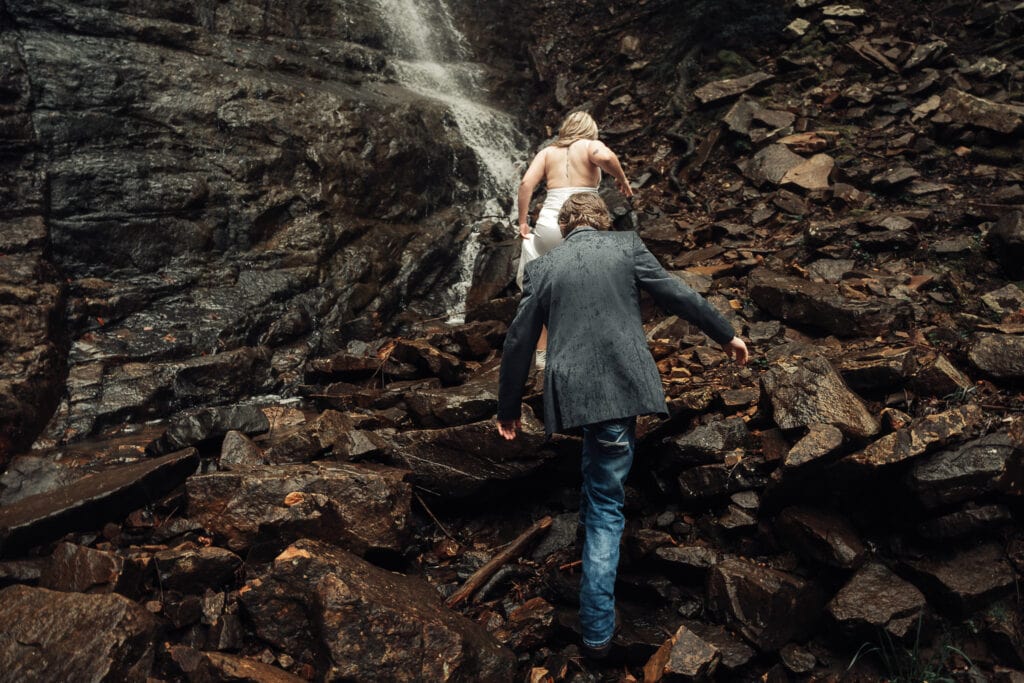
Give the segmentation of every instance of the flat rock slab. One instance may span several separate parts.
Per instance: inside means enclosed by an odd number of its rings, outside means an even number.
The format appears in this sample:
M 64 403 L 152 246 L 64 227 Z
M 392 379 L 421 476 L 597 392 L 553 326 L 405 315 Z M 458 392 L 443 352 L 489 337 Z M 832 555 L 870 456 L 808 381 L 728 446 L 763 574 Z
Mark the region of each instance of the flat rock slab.
M 327 681 L 508 681 L 515 669 L 514 656 L 481 627 L 442 605 L 440 593 L 419 579 L 383 570 L 335 546 L 302 539 L 285 550 L 274 562 L 268 573 L 246 585 L 239 595 L 259 637 L 299 659 L 311 643 L 325 654 L 323 663 L 318 665 L 317 680 Z
M 0 554 L 11 554 L 60 537 L 69 532 L 94 529 L 150 502 L 178 486 L 197 468 L 199 460 L 195 449 L 188 449 L 178 453 L 147 460 L 87 476 L 67 486 L 51 491 L 26 497 L 10 505 L 0 508 Z
M 432 430 L 420 430 L 398 433 L 389 449 L 389 463 L 410 470 L 412 483 L 442 497 L 465 497 L 478 493 L 490 484 L 505 482 L 526 476 L 557 455 L 556 447 L 546 440 L 542 426 L 525 405 L 522 418 L 523 429 L 514 441 L 507 441 L 501 438 L 491 420 L 454 427 Z
M 835 165 L 835 160 L 829 155 L 819 153 L 802 163 L 789 169 L 780 180 L 781 184 L 791 184 L 812 191 L 827 190 L 830 185 L 830 181 Z
M 273 540 L 283 545 L 305 535 L 330 540 L 361 554 L 372 548 L 399 552 L 404 546 L 412 494 L 406 471 L 377 465 L 326 462 L 261 467 L 243 472 L 221 472 L 192 477 L 187 484 L 188 514 L 215 535 L 225 538 L 229 548 L 239 552 L 259 540 Z
M 420 390 L 408 393 L 405 398 L 405 402 L 413 419 L 422 427 L 432 429 L 469 424 L 490 418 L 495 414 L 497 407 L 498 368 L 496 365 L 491 371 L 481 373 L 463 384 L 455 387 Z
M 216 589 L 233 580 L 243 563 L 239 556 L 225 549 L 216 547 L 199 547 L 191 542 L 177 547 L 159 551 L 153 555 L 153 565 L 159 579 L 159 585 L 163 588 L 177 591 L 202 593 L 206 588 Z
M 865 470 L 875 470 L 917 457 L 942 446 L 960 437 L 978 425 L 983 417 L 982 410 L 976 405 L 970 404 L 952 410 L 916 419 L 907 426 L 899 429 L 873 442 L 859 452 L 846 457 L 840 463 Z
M 710 572 L 707 583 L 708 607 L 725 623 L 733 625 L 749 641 L 765 652 L 776 650 L 786 643 L 807 633 L 819 618 L 822 605 L 820 590 L 812 583 L 795 575 L 737 558 L 727 558 L 715 566 Z
M 781 512 L 776 523 L 776 527 L 786 544 L 796 552 L 800 557 L 831 566 L 846 569 L 856 568 L 863 563 L 867 555 L 867 550 L 856 531 L 845 519 L 831 512 L 803 507 L 790 507 Z
M 190 647 L 182 645 L 176 645 L 170 648 L 171 658 L 187 676 L 190 683 L 219 683 L 231 681 L 242 683 L 306 683 L 304 679 L 273 666 L 250 658 L 219 652 L 201 652 Z
M 949 88 L 942 94 L 940 110 L 951 118 L 955 123 L 989 129 L 1004 134 L 1011 134 L 1024 124 L 1024 107 L 998 103 L 972 95 L 956 88 Z
M 969 348 L 968 357 L 973 366 L 987 375 L 1000 380 L 1019 380 L 1024 379 L 1024 336 L 1018 335 L 987 333 L 979 333 Z
M 1017 581 L 1017 576 L 1010 564 L 1001 545 L 993 543 L 988 543 L 945 559 L 925 559 L 906 563 L 916 574 L 918 583 L 933 600 L 958 615 L 965 615 L 984 607 L 994 600 L 1013 591 Z
M 826 611 L 841 631 L 849 637 L 877 638 L 878 629 L 883 629 L 899 640 L 914 632 L 917 621 L 927 606 L 926 598 L 914 585 L 904 580 L 880 563 L 870 563 L 860 569 L 827 605 Z
M 967 442 L 954 449 L 942 451 L 926 457 L 916 463 L 907 478 L 908 484 L 925 507 L 935 507 L 979 498 L 988 494 L 1000 492 L 1021 495 L 1024 491 L 1024 446 L 1006 433 L 997 433 Z
M 827 359 L 810 351 L 793 347 L 792 352 L 785 348 L 779 350 L 776 361 L 762 377 L 762 386 L 771 403 L 775 422 L 782 430 L 817 425 L 832 425 L 847 435 L 858 438 L 870 437 L 878 433 L 880 425 L 860 398 L 848 388 L 842 378 Z
M 678 465 L 708 464 L 722 460 L 726 452 L 739 448 L 749 447 L 752 441 L 752 437 L 746 424 L 741 418 L 731 418 L 723 420 L 716 420 L 697 427 L 681 435 L 670 437 L 663 442 L 668 454 L 668 459 Z
M 702 104 L 706 104 L 737 95 L 741 94 L 772 78 L 769 74 L 759 71 L 740 77 L 711 82 L 699 87 L 694 91 L 694 95 Z
M 701 679 L 713 674 L 721 659 L 721 655 L 716 647 L 702 639 L 684 625 L 679 627 L 675 633 L 666 641 L 650 659 L 644 667 L 644 683 L 656 683 L 663 681 Z
M 157 620 L 139 605 L 117 594 L 93 595 L 60 592 L 23 586 L 12 586 L 0 591 L 0 611 L 4 616 L 4 628 L 0 630 L 0 680 L 13 682 L 32 681 L 123 681 L 127 683 L 144 683 L 148 678 L 153 664 L 157 631 Z
M 877 298 L 865 300 L 853 300 L 842 296 L 836 287 L 827 283 L 809 281 L 763 268 L 756 268 L 748 278 L 748 288 L 751 298 L 763 309 L 788 323 L 813 327 L 843 338 L 862 336 L 873 336 L 899 328 L 911 317 L 910 304 L 890 298 Z

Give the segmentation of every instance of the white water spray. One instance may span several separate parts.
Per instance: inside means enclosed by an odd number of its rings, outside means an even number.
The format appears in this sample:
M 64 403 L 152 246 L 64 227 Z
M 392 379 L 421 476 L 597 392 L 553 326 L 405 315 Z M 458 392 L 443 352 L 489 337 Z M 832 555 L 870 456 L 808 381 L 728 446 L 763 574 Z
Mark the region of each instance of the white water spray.
M 444 0 L 378 0 L 382 17 L 389 29 L 389 46 L 396 56 L 390 60 L 399 82 L 409 89 L 425 97 L 442 102 L 448 107 L 464 141 L 476 153 L 481 169 L 481 198 L 485 203 L 485 214 L 492 216 L 502 215 L 500 199 L 514 196 L 519 177 L 516 162 L 525 156 L 523 138 L 511 117 L 481 101 L 481 96 L 486 94 L 482 87 L 482 66 L 467 60 L 466 40 L 456 27 Z M 471 283 L 474 264 L 480 249 L 475 226 L 461 253 L 456 266 L 459 272 L 458 282 L 448 294 L 454 305 L 449 317 L 450 322 L 461 322 L 464 304 Z

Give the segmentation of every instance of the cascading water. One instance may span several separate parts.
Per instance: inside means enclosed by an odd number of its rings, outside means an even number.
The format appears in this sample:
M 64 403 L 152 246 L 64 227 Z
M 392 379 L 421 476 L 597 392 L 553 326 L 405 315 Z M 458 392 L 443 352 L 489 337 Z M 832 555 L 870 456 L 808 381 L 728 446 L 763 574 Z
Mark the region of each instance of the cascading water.
M 480 198 L 484 203 L 484 216 L 504 216 L 501 199 L 513 198 L 519 177 L 516 163 L 525 157 L 525 142 L 512 117 L 482 102 L 480 96 L 486 92 L 479 84 L 482 80 L 482 66 L 468 60 L 465 38 L 457 29 L 444 0 L 378 0 L 381 16 L 389 30 L 389 49 L 394 55 L 390 61 L 399 82 L 407 88 L 421 95 L 444 103 L 450 111 L 463 139 L 476 155 L 481 169 Z M 459 274 L 457 280 L 445 297 L 450 302 L 449 321 L 461 322 L 467 292 L 471 284 L 474 264 L 480 249 L 476 225 L 461 251 L 456 266 Z

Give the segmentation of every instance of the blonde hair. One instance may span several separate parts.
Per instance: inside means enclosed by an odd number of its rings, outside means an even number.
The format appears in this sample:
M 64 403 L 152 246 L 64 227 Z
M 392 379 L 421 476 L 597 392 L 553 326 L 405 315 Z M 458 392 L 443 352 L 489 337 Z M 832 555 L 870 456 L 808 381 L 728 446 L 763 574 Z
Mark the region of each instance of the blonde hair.
M 611 224 L 611 220 L 606 204 L 600 196 L 592 192 L 580 192 L 572 195 L 564 202 L 558 216 L 558 223 L 563 238 L 578 227 L 585 226 L 593 227 L 599 230 L 608 230 Z
M 593 118 L 586 111 L 577 111 L 569 114 L 564 120 L 559 130 L 557 139 L 553 144 L 560 147 L 567 146 L 580 139 L 596 140 L 598 136 L 598 127 Z

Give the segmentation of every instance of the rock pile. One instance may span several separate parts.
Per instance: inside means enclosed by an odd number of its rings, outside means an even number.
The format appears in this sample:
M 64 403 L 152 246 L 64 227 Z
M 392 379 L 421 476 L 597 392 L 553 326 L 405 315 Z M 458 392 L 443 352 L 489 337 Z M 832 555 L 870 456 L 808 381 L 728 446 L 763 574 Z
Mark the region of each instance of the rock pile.
M 667 389 L 669 420 L 641 419 L 639 456 L 630 481 L 619 591 L 622 626 L 607 664 L 579 658 L 575 605 L 578 577 L 578 442 L 570 435 L 544 441 L 538 377 L 524 405 L 524 435 L 510 445 L 497 438 L 492 421 L 500 347 L 515 304 L 514 245 L 498 227 L 483 236 L 464 325 L 447 326 L 406 316 L 400 336 L 350 316 L 388 312 L 421 275 L 400 268 L 395 243 L 415 233 L 427 252 L 440 233 L 364 215 L 393 201 L 411 166 L 458 160 L 458 141 L 423 151 L 432 109 L 405 108 L 405 129 L 369 135 L 384 104 L 358 85 L 380 71 L 372 21 L 340 22 L 332 9 L 317 21 L 351 42 L 314 63 L 312 39 L 260 34 L 237 2 L 211 18 L 156 9 L 139 17 L 66 2 L 7 2 L 0 19 L 19 29 L 0 39 L 20 55 L 1 76 L 0 115 L 16 120 L 52 100 L 54 111 L 90 112 L 113 128 L 104 146 L 140 137 L 134 180 L 164 187 L 155 241 L 125 239 L 116 247 L 138 267 L 125 279 L 106 257 L 70 250 L 72 237 L 135 210 L 97 149 L 61 146 L 77 129 L 55 118 L 50 195 L 64 208 L 3 248 L 39 265 L 11 285 L 47 321 L 63 295 L 47 259 L 61 264 L 82 334 L 73 338 L 67 396 L 57 416 L 66 443 L 14 457 L 0 480 L 0 676 L 122 680 L 364 680 L 597 681 L 883 679 L 894 675 L 870 646 L 934 674 L 1013 681 L 1024 675 L 1024 629 L 1015 590 L 1024 567 L 1020 516 L 1024 476 L 1023 295 L 1017 284 L 1024 198 L 1024 67 L 1018 39 L 1024 18 L 1016 2 L 955 3 L 923 21 L 914 3 L 859 6 L 799 0 L 755 14 L 778 29 L 780 43 L 729 50 L 682 44 L 679 3 L 530 3 L 524 15 L 535 37 L 519 64 L 536 78 L 534 101 L 556 122 L 565 107 L 588 101 L 640 190 L 632 208 L 607 191 L 618 228 L 637 229 L 670 270 L 722 310 L 756 354 L 741 370 L 685 323 L 646 308 L 648 340 Z M 214 183 L 161 164 L 169 133 L 145 112 L 173 127 L 192 120 Z M 362 135 L 371 158 L 396 174 L 361 205 L 328 190 L 348 177 L 329 164 L 368 173 L 353 140 Z M 292 158 L 266 141 L 309 139 L 324 106 L 350 136 Z M 115 44 L 143 80 L 85 69 L 118 31 L 135 37 Z M 30 91 L 27 74 L 74 66 L 88 85 L 76 91 Z M 253 161 L 215 172 L 219 125 L 232 129 Z M 205 262 L 189 250 L 193 240 L 240 240 L 230 266 Z M 195 111 L 176 93 L 213 71 L 220 94 Z M 60 371 L 44 363 L 9 375 L 49 396 Z M 60 345 L 27 325 L 17 353 L 43 359 Z M 361 103 L 291 81 L 323 69 Z M 303 346 L 307 332 L 347 319 L 343 341 Z M 390 165 L 373 156 L 391 132 L 413 146 Z M 287 383 L 293 399 L 239 400 Z M 361 218 L 341 230 L 317 212 L 344 211 Z M 77 439 L 106 425 L 128 426 L 99 443 Z M 551 516 L 540 539 L 514 538 Z M 406 199 L 400 223 L 421 211 Z M 2 403 L 15 416 L 30 401 Z M 288 14 L 308 33 L 316 22 Z M 503 46 L 493 32 L 480 46 Z M 146 80 L 169 71 L 161 88 Z M 158 413 L 166 423 L 138 425 Z

